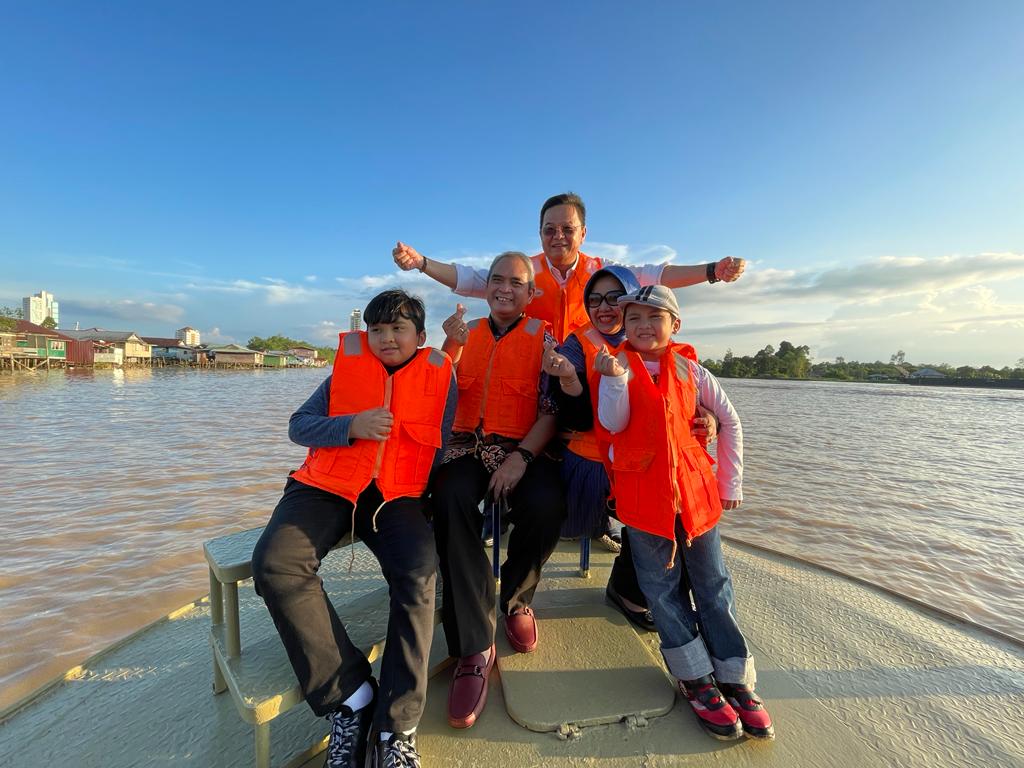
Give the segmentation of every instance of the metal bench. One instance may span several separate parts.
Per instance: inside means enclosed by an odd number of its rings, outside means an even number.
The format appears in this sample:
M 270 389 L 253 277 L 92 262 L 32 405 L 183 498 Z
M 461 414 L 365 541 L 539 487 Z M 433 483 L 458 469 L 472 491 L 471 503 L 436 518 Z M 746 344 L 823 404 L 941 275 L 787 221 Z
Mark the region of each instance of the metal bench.
M 229 689 L 241 718 L 254 725 L 255 761 L 256 768 L 269 768 L 271 761 L 270 725 L 272 720 L 304 700 L 284 648 L 265 609 L 256 618 L 271 627 L 257 639 L 242 648 L 238 583 L 252 577 L 251 560 L 253 549 L 263 530 L 261 527 L 219 537 L 204 543 L 204 552 L 209 567 L 211 628 L 209 637 L 213 659 L 213 690 L 216 695 Z M 335 601 L 352 641 L 366 654 L 371 663 L 382 653 L 387 630 L 389 599 L 388 587 L 383 583 L 353 600 Z M 328 595 L 340 591 L 345 581 L 343 567 L 336 578 L 326 573 L 329 559 L 349 557 L 346 552 L 340 552 L 326 557 L 321 572 Z

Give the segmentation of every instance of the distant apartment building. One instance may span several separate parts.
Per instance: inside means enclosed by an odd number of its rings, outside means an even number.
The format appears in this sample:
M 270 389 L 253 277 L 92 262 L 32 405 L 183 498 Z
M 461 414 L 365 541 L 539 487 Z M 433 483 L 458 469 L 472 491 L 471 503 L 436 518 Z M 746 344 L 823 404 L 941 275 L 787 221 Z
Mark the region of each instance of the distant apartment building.
M 361 310 L 357 308 L 358 309 L 353 309 L 350 315 L 350 331 L 358 331 L 362 330 Z
M 39 294 L 23 298 L 23 319 L 34 324 L 40 324 L 48 317 L 52 318 L 59 329 L 59 303 L 55 300 L 54 295 L 42 290 Z
M 198 330 L 191 327 L 184 327 L 175 331 L 175 338 L 179 339 L 187 346 L 197 346 L 201 343 L 200 338 L 200 333 Z

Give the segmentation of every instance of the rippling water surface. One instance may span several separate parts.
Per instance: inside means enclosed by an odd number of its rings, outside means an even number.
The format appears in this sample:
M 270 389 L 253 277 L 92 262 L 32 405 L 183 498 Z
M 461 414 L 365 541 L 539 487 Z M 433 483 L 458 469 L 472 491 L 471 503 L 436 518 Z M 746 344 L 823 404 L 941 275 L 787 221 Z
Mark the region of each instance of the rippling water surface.
M 288 471 L 300 464 L 305 450 L 287 441 L 287 419 L 327 374 L 325 370 L 251 371 L 155 370 L 0 374 L 0 441 L 4 510 L 0 515 L 0 606 L 4 640 L 0 653 L 0 708 L 106 646 L 208 591 L 201 542 L 217 534 L 263 524 L 277 499 Z M 869 580 L 1024 640 L 1024 480 L 1024 392 L 852 384 L 724 380 L 746 428 L 745 502 L 722 523 L 725 534 L 800 556 Z

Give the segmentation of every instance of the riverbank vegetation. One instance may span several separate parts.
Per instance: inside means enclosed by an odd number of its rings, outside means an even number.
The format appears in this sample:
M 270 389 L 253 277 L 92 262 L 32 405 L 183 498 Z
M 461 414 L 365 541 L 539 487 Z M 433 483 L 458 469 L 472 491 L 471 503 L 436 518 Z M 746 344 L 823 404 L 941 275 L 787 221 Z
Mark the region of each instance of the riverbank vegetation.
M 702 360 L 701 364 L 717 376 L 727 378 L 752 378 L 829 379 L 847 381 L 865 381 L 879 379 L 901 380 L 924 368 L 935 370 L 947 377 L 962 379 L 1024 379 L 1024 358 L 1018 359 L 1015 367 L 1006 366 L 1000 369 L 987 365 L 977 368 L 970 366 L 955 367 L 944 363 L 915 364 L 907 362 L 905 353 L 901 350 L 892 355 L 889 361 L 862 362 L 845 360 L 842 356 L 832 361 L 812 362 L 808 345 L 796 346 L 785 340 L 776 348 L 769 344 L 753 355 L 738 356 L 728 349 L 722 360 Z
M 246 346 L 250 349 L 265 352 L 269 350 L 285 350 L 297 347 L 309 347 L 317 350 L 320 359 L 325 359 L 332 365 L 335 357 L 336 348 L 316 346 L 305 341 L 295 340 L 279 334 L 264 338 L 256 336 L 250 338 Z

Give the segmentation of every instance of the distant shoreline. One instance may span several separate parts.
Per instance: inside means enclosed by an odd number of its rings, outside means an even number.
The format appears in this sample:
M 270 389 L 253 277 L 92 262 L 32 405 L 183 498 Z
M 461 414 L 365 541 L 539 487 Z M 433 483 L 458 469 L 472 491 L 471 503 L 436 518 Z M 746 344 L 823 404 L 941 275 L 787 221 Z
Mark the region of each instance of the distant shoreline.
M 841 384 L 856 383 L 879 384 L 889 384 L 934 387 L 956 387 L 1002 389 L 1024 389 L 1024 379 L 1007 379 L 1003 380 L 987 379 L 976 379 L 949 377 L 943 378 L 899 379 L 844 379 L 817 377 L 811 378 L 798 378 L 778 376 L 732 377 L 719 374 L 716 378 L 723 379 L 759 381 L 825 382 Z

